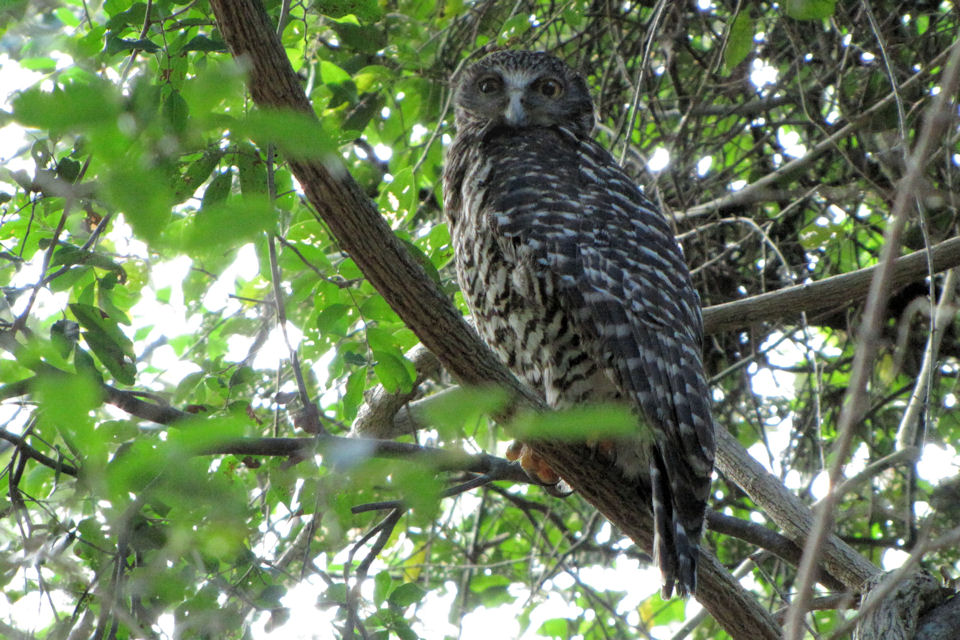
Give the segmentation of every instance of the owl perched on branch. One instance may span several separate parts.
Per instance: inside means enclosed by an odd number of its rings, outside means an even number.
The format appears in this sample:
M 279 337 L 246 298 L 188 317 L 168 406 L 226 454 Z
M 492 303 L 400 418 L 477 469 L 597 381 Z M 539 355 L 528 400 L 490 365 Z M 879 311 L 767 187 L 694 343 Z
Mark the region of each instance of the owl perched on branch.
M 585 79 L 554 56 L 529 51 L 502 51 L 489 55 L 459 74 L 454 96 L 457 134 L 449 150 L 444 173 L 444 204 L 455 251 L 458 278 L 479 332 L 506 364 L 555 409 L 613 400 L 629 403 L 637 415 L 636 437 L 618 437 L 597 447 L 597 455 L 609 456 L 619 481 L 637 485 L 637 507 L 651 509 L 654 521 L 654 555 L 663 575 L 663 597 L 695 591 L 698 553 L 714 458 L 714 429 L 701 357 L 702 327 L 699 298 L 667 220 L 590 134 L 596 117 Z

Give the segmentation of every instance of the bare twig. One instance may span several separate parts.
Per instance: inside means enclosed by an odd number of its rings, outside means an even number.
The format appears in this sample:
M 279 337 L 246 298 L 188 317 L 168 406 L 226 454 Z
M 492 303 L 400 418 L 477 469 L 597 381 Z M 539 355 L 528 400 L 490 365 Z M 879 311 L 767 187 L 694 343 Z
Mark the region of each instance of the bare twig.
M 928 403 L 929 393 L 940 345 L 946 329 L 950 324 L 949 320 L 955 313 L 955 306 L 953 302 L 956 286 L 957 269 L 952 269 L 947 274 L 944 280 L 940 299 L 930 319 L 931 326 L 920 370 L 914 387 L 898 428 L 896 441 L 898 450 L 918 447 L 923 436 L 921 432 L 918 439 L 920 413 Z
M 20 456 L 35 460 L 55 471 L 73 477 L 77 477 L 80 471 L 74 466 L 61 460 L 54 459 L 44 454 L 35 448 L 26 443 L 26 436 L 23 436 L 9 432 L 5 429 L 0 429 L 0 439 L 7 441 L 17 447 Z

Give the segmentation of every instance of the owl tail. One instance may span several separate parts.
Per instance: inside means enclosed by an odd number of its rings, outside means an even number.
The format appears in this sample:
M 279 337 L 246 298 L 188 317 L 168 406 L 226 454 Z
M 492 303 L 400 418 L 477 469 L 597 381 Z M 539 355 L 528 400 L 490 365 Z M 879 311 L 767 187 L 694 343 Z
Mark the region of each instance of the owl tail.
M 654 516 L 654 539 L 653 543 L 654 559 L 661 571 L 662 577 L 662 586 L 661 595 L 664 600 L 671 598 L 675 586 L 679 596 L 684 597 L 695 592 L 697 572 L 699 529 L 695 538 L 689 535 L 687 529 L 677 517 L 671 487 L 662 458 L 657 451 L 650 463 L 650 472 L 653 518 Z

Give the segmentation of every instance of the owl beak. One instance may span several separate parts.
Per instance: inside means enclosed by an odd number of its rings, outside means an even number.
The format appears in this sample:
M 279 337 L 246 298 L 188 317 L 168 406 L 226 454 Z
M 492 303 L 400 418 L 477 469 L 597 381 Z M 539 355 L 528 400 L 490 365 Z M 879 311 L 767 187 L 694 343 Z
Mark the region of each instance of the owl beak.
M 508 91 L 508 102 L 504 114 L 504 121 L 509 125 L 515 127 L 525 126 L 528 121 L 527 114 L 522 101 L 522 97 L 523 93 L 522 89 Z

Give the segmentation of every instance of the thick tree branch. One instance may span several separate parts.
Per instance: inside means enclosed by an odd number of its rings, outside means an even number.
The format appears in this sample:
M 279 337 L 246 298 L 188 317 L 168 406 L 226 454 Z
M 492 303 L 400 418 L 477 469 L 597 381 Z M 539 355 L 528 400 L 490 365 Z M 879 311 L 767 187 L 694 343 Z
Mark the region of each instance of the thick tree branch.
M 402 246 L 369 199 L 342 167 L 295 159 L 289 162 L 308 199 L 347 253 L 349 253 L 371 283 L 444 366 L 460 383 L 473 386 L 494 384 L 510 390 L 530 406 L 543 409 L 543 404 L 511 375 L 462 318 L 461 314 Z M 313 113 L 281 44 L 260 5 L 254 0 L 236 1 L 212 0 L 211 4 L 224 39 L 235 57 L 250 66 L 250 92 L 260 108 L 288 109 Z M 635 510 L 624 512 L 624 484 L 609 472 L 609 466 L 592 459 L 582 448 L 559 443 L 543 452 L 546 461 L 557 469 L 574 469 L 568 482 L 641 547 L 650 550 L 650 517 Z M 697 596 L 734 638 L 754 639 L 777 638 L 779 632 L 771 616 L 707 551 L 703 556 Z
M 808 283 L 797 285 L 754 296 L 705 308 L 703 312 L 705 334 L 723 333 L 746 327 L 758 322 L 780 320 L 792 317 L 798 317 L 804 312 L 809 315 L 836 310 L 866 298 L 873 277 L 878 267 L 874 266 Z M 930 251 L 918 251 L 895 260 L 891 268 L 889 287 L 893 290 L 926 277 L 930 264 L 936 273 L 960 265 L 960 238 L 952 238 L 931 247 Z

